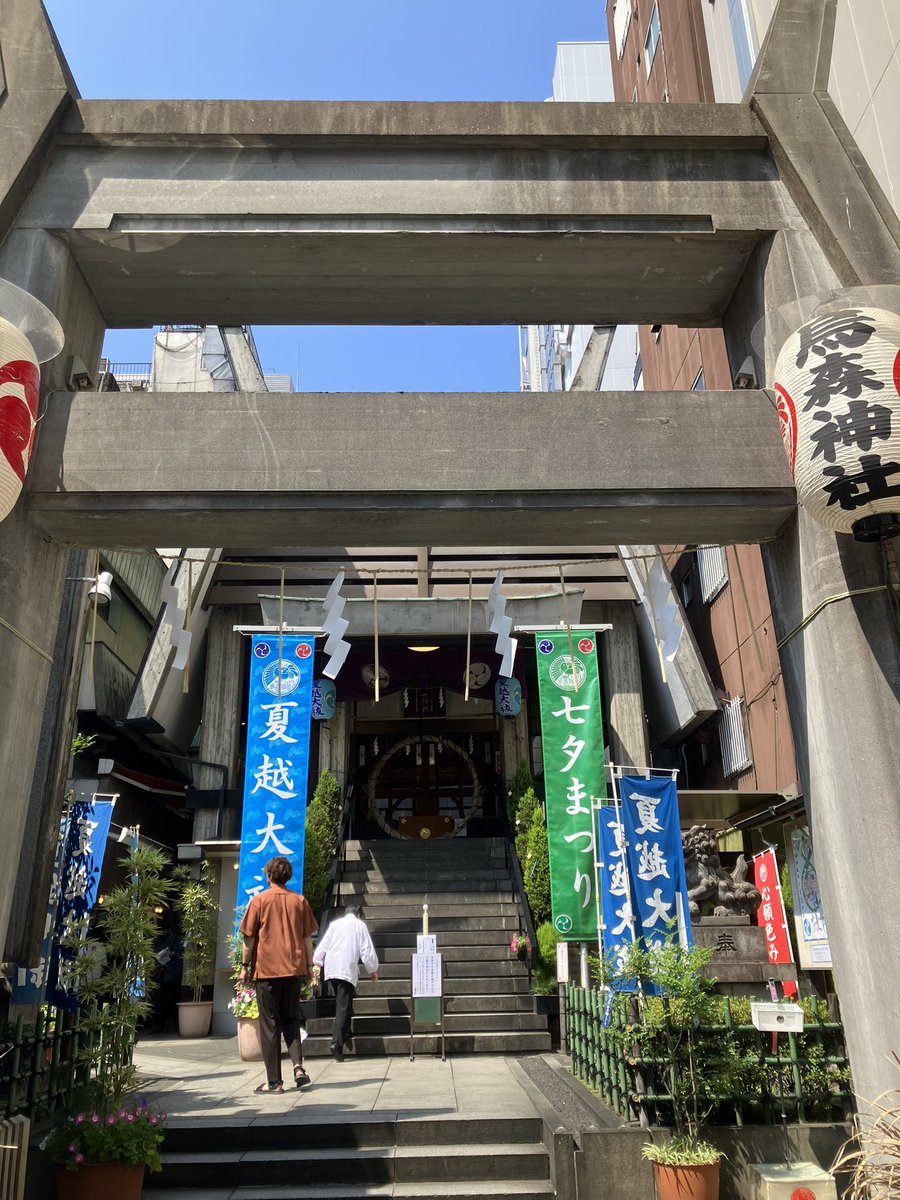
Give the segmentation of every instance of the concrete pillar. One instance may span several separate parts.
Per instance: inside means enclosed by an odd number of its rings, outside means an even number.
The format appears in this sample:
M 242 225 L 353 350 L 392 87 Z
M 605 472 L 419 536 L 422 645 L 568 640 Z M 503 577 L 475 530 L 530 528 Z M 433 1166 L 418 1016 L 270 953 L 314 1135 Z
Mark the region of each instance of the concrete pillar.
M 893 622 L 879 550 L 822 529 L 801 510 L 763 550 L 800 775 L 812 837 L 856 1092 L 869 1099 L 896 1085 L 896 1070 L 889 1058 L 900 1046 L 900 958 L 895 949 L 894 915 L 900 903 L 896 850 L 900 842 L 900 708 L 900 633 Z M 831 52 L 834 6 L 817 0 L 781 0 L 758 64 L 751 103 L 770 134 L 771 149 L 787 191 L 809 228 L 778 234 L 754 253 L 725 318 L 725 334 L 733 371 L 753 350 L 761 383 L 772 381 L 774 361 L 791 318 L 789 306 L 804 296 L 823 299 L 835 288 L 895 281 L 900 277 L 900 226 L 857 153 L 848 152 L 846 133 L 826 92 Z
M 605 602 L 598 605 L 600 623 L 613 625 L 611 629 L 599 635 L 601 678 L 608 701 L 609 746 L 612 763 L 639 768 L 649 764 L 649 750 L 641 681 L 638 635 L 633 604 L 629 602 Z
M 77 694 L 76 655 L 79 668 L 87 606 L 87 585 L 74 579 L 87 573 L 89 554 L 52 543 L 28 514 L 27 488 L 11 515 L 0 524 L 0 677 L 0 774 L 4 789 L 4 835 L 0 849 L 0 938 L 6 959 L 34 962 L 43 930 L 42 897 L 46 897 L 67 770 Z M 31 292 L 54 312 L 66 332 L 64 352 L 42 369 L 42 405 L 51 390 L 67 388 L 72 356 L 77 356 L 95 373 L 105 327 L 102 316 L 64 244 L 41 230 L 12 231 L 0 247 L 0 275 Z
M 320 722 L 319 741 L 319 773 L 327 769 L 333 774 L 338 783 L 342 796 L 346 790 L 348 773 L 347 768 L 349 748 L 349 731 L 350 725 L 349 714 L 350 706 L 348 702 L 338 702 L 334 716 L 328 721 Z
M 240 788 L 243 781 L 235 777 L 241 746 L 241 704 L 243 692 L 244 637 L 232 629 L 240 620 L 240 611 L 229 606 L 213 607 L 207 630 L 206 668 L 199 759 L 220 764 L 228 768 L 230 786 Z M 195 841 L 218 837 L 235 838 L 240 835 L 234 812 L 225 810 L 223 828 L 217 831 L 218 809 L 205 807 L 195 810 L 193 835 Z M 222 784 L 222 772 L 200 767 L 198 771 L 198 786 L 217 790 Z

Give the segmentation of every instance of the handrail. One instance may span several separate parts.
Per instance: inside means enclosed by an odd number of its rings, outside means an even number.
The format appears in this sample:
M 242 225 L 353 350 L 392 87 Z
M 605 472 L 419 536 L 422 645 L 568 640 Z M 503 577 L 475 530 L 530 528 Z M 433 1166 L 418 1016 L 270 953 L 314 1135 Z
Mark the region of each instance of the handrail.
M 534 958 L 537 952 L 537 941 L 520 864 L 515 849 L 513 828 L 505 804 L 501 801 L 500 806 L 504 836 L 506 861 L 513 879 L 513 889 L 520 911 L 520 933 L 524 932 L 530 946 L 525 959 L 528 969 L 529 990 L 530 989 Z
M 341 881 L 346 869 L 346 844 L 350 828 L 354 786 L 352 782 L 348 787 L 345 795 L 338 835 L 337 849 L 330 868 L 329 879 L 323 905 L 323 930 L 327 922 L 326 914 L 340 904 Z

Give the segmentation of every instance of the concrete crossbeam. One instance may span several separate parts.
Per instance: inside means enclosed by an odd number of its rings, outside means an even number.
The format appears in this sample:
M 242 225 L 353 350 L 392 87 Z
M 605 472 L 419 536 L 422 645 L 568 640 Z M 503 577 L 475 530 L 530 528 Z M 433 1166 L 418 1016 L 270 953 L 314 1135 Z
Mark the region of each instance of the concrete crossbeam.
M 774 534 L 794 509 L 795 498 L 772 405 L 765 392 L 637 393 L 264 394 L 254 393 L 155 394 L 151 405 L 140 394 L 56 393 L 49 400 L 28 479 L 29 508 L 49 534 L 65 541 L 102 545 L 213 544 L 258 548 L 290 542 L 309 546 L 383 540 L 389 528 L 393 543 L 479 545 L 521 540 L 591 544 L 642 541 L 750 541 Z
M 718 324 L 754 248 L 772 233 L 801 226 L 800 218 L 781 183 L 757 118 L 741 105 L 669 105 L 324 103 L 82 101 L 72 108 L 37 186 L 18 216 L 21 229 L 50 229 L 65 237 L 110 326 L 180 323 L 468 323 L 668 321 L 696 326 Z

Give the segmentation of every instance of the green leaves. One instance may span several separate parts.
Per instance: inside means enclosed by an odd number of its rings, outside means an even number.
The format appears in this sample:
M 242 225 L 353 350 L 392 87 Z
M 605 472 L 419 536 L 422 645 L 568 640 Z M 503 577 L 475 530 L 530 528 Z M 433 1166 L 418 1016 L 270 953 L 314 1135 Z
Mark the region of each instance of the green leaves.
M 212 980 L 216 949 L 217 917 L 219 906 L 213 896 L 208 861 L 204 859 L 199 864 L 199 876 L 193 876 L 191 867 L 181 865 L 173 872 L 176 891 L 175 908 L 179 916 L 184 941 L 183 960 L 183 982 L 192 990 L 194 1003 L 200 1001 L 203 987 Z

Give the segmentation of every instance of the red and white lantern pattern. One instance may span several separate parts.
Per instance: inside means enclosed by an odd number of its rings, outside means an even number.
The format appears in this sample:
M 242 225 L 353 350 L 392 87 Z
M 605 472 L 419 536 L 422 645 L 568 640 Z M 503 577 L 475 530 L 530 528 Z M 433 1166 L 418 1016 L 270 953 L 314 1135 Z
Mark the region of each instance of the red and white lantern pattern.
M 31 453 L 38 412 L 40 389 L 40 372 L 36 356 L 29 340 L 13 325 L 0 317 L 0 521 L 9 515 L 21 492 Z
M 846 306 L 810 320 L 788 339 L 777 358 L 774 385 L 782 434 L 800 502 L 819 523 L 838 532 L 867 537 L 866 519 L 875 517 L 889 533 L 891 516 L 900 530 L 900 315 L 883 309 Z

